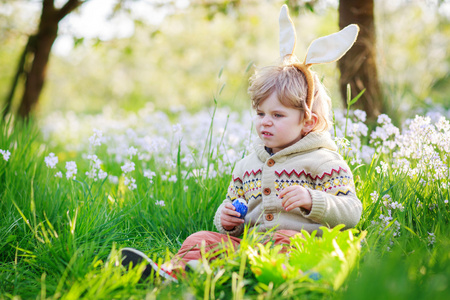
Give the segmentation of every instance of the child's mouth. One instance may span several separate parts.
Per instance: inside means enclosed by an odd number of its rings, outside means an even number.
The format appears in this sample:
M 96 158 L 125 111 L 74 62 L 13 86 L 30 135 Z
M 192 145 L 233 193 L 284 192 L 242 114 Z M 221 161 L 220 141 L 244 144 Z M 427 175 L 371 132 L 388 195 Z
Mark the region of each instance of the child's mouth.
M 261 134 L 266 137 L 271 136 L 273 136 L 273 134 L 270 134 L 272 133 L 266 131 L 262 131 Z

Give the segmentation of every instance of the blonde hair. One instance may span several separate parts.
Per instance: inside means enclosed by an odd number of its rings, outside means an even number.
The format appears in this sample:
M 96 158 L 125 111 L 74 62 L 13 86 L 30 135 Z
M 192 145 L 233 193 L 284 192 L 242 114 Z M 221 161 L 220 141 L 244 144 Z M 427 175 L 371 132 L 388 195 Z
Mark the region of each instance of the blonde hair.
M 250 85 L 248 89 L 254 110 L 273 93 L 276 92 L 279 100 L 284 106 L 295 108 L 301 110 L 303 119 L 307 110 L 306 104 L 307 90 L 307 84 L 305 76 L 295 65 L 297 63 L 290 63 L 270 66 L 259 69 L 255 73 L 250 79 Z M 326 131 L 331 128 L 332 122 L 330 117 L 331 107 L 331 99 L 315 73 L 311 71 L 314 78 L 314 102 L 311 111 L 319 117 L 316 125 L 312 131 Z

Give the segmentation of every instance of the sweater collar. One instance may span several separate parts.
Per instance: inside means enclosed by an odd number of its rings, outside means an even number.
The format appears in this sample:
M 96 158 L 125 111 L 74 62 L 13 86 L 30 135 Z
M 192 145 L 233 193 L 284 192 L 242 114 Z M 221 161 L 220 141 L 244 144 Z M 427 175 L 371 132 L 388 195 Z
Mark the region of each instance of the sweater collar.
M 328 150 L 336 151 L 337 147 L 335 143 L 331 138 L 330 132 L 311 132 L 296 143 L 288 147 L 283 149 L 276 153 L 272 155 L 267 152 L 265 147 L 263 143 L 260 139 L 257 139 L 254 144 L 254 148 L 260 160 L 265 161 L 270 157 L 274 159 L 281 158 L 291 154 L 298 153 L 307 152 L 321 148 L 330 149 Z

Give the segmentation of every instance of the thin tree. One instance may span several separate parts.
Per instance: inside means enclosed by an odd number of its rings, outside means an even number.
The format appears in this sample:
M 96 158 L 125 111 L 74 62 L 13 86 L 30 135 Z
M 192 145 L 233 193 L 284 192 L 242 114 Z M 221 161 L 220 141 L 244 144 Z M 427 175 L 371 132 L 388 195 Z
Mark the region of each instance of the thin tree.
M 25 84 L 24 91 L 19 108 L 18 112 L 21 117 L 27 118 L 34 107 L 37 103 L 43 88 L 46 76 L 46 71 L 52 46 L 57 37 L 59 22 L 66 16 L 82 4 L 88 0 L 69 0 L 60 8 L 56 8 L 53 0 L 43 0 L 40 21 L 37 32 L 29 37 L 27 44 L 21 56 L 6 103 L 5 108 L 3 112 L 5 117 L 9 113 L 14 95 L 16 89 L 21 75 L 25 75 Z M 26 64 L 29 59 L 29 65 Z
M 355 105 L 365 111 L 369 120 L 374 120 L 380 113 L 384 112 L 383 97 L 380 84 L 378 77 L 376 55 L 376 39 L 374 13 L 374 0 L 339 0 L 339 26 L 341 29 L 352 23 L 358 24 L 360 28 L 360 32 L 357 40 L 353 47 L 338 62 L 340 73 L 340 89 L 344 105 L 346 105 L 347 84 L 350 84 L 352 97 L 356 97 L 364 88 L 365 91 L 361 98 Z

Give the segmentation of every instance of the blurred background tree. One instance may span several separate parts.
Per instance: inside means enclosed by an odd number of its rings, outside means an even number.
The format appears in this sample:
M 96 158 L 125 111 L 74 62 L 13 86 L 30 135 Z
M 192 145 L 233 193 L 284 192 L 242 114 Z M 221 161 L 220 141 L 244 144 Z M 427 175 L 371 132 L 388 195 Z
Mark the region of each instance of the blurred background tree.
M 19 107 L 18 112 L 21 117 L 28 117 L 32 109 L 38 101 L 46 78 L 46 71 L 52 46 L 58 35 L 58 27 L 60 21 L 85 1 L 79 0 L 67 0 L 60 8 L 56 8 L 53 0 L 43 0 L 41 13 L 38 28 L 36 33 L 30 35 L 22 53 L 20 57 L 16 72 L 7 97 L 4 112 L 4 117 L 9 112 L 16 88 L 20 78 L 23 74 L 25 79 L 23 96 Z
M 339 0 L 339 26 L 341 29 L 351 24 L 358 24 L 360 28 L 360 32 L 356 43 L 342 59 L 338 61 L 340 76 L 339 82 L 342 97 L 345 105 L 347 89 L 347 84 L 350 84 L 351 90 L 351 97 L 354 97 L 364 90 L 366 91 L 354 106 L 364 110 L 367 114 L 368 119 L 373 120 L 381 113 L 385 112 L 384 107 L 384 101 L 378 75 L 376 53 L 376 33 L 374 15 L 374 0 Z
M 127 34 L 92 35 L 101 25 L 96 23 L 82 33 L 73 29 L 82 22 L 82 15 L 99 13 L 93 6 L 99 0 L 89 0 L 60 22 L 59 35 L 52 50 L 53 56 L 48 71 L 48 79 L 35 112 L 40 115 L 59 110 L 94 113 L 108 106 L 136 111 L 146 105 L 168 110 L 190 109 L 197 110 L 213 104 L 212 100 L 225 82 L 227 86 L 220 95 L 219 106 L 227 106 L 235 110 L 251 108 L 246 93 L 250 67 L 274 63 L 278 55 L 278 9 L 285 2 L 295 11 L 294 18 L 299 37 L 296 54 L 301 58 L 310 42 L 317 37 L 337 31 L 343 2 L 324 0 L 312 1 L 138 1 L 132 0 L 100 1 L 104 7 L 111 6 L 105 26 L 124 31 L 129 27 Z M 377 34 L 376 60 L 386 106 L 379 110 L 399 115 L 411 113 L 412 109 L 439 104 L 448 109 L 447 91 L 449 60 L 447 51 L 449 44 L 449 11 L 447 1 L 380 1 L 373 8 Z M 40 1 L 3 1 L 0 22 L 0 61 L 3 70 L 0 74 L 0 97 L 6 98 L 20 56 L 17 50 L 22 48 L 39 23 Z M 329 89 L 336 106 L 342 106 L 337 67 L 333 65 L 315 67 Z M 11 111 L 18 111 L 21 100 L 16 94 L 12 102 Z

